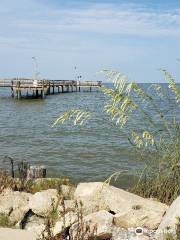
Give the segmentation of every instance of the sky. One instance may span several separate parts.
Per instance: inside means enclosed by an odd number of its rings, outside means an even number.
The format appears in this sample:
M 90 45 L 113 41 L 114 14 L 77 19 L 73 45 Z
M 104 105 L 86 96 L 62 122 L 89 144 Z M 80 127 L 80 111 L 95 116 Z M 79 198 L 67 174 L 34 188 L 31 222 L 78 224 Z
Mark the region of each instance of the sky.
M 160 70 L 161 68 L 166 69 L 172 73 L 177 82 L 180 82 L 180 62 L 176 60 L 180 58 L 180 0 L 111 0 L 46 0 L 0 0 L 0 78 L 7 77 L 32 77 L 35 71 L 35 65 L 32 57 L 36 56 L 39 71 L 42 78 L 59 79 L 74 79 L 77 75 L 81 75 L 83 80 L 106 80 L 100 73 L 101 70 L 108 69 L 119 71 L 127 75 L 130 80 L 141 82 L 164 82 L 163 76 Z

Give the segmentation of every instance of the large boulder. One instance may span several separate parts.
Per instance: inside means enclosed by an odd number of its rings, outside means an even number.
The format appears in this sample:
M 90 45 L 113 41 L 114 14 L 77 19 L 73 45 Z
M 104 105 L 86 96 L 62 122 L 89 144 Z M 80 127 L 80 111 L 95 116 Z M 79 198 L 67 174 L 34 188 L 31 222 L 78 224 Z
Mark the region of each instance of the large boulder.
M 76 188 L 75 187 L 70 185 L 66 185 L 62 184 L 60 187 L 60 195 L 62 195 L 66 200 L 69 199 L 73 199 L 74 193 Z
M 29 199 L 30 199 L 32 195 L 28 193 L 16 191 L 14 191 L 7 189 L 0 195 L 0 213 L 9 216 L 10 223 L 13 225 L 14 225 L 22 219 L 27 211 L 29 210 L 29 205 L 28 207 Z
M 81 201 L 83 205 L 86 205 L 86 202 L 90 203 L 94 206 L 98 206 L 99 210 L 106 210 L 114 214 L 115 225 L 118 227 L 123 227 L 127 228 L 132 227 L 145 227 L 149 229 L 156 229 L 159 225 L 165 212 L 168 208 L 167 205 L 161 203 L 153 200 L 147 199 L 141 197 L 118 188 L 109 185 L 104 183 L 98 182 L 93 183 L 81 183 L 78 185 L 74 195 L 75 199 Z
M 174 235 L 176 234 L 177 224 L 178 221 L 177 218 L 180 217 L 180 196 L 176 199 L 175 199 L 169 208 L 166 212 L 166 213 L 163 218 L 158 228 L 157 232 L 157 236 L 159 239 L 163 239 L 163 235 L 167 233 L 169 233 Z
M 64 214 L 71 211 L 75 211 L 76 209 L 76 202 L 72 200 L 64 200 L 61 204 L 60 203 L 58 207 L 58 211 L 61 215 L 61 213 Z
M 150 240 L 154 239 L 151 233 L 150 233 L 145 229 L 141 229 L 142 231 L 143 232 L 138 234 L 136 233 L 137 229 L 135 228 L 128 228 L 130 229 L 119 228 L 115 226 L 113 226 L 112 231 L 112 235 L 111 239 L 114 240 L 126 240 L 124 239 L 131 240 Z
M 57 221 L 52 231 L 54 236 L 56 236 L 56 235 L 61 233 L 68 228 L 77 221 L 78 221 L 78 218 L 77 213 L 71 212 L 69 212 L 67 213 L 58 220 L 60 221 Z
M 49 214 L 56 206 L 59 198 L 58 197 L 58 191 L 55 189 L 50 189 L 46 190 L 43 191 L 39 192 L 38 192 L 31 196 L 30 200 L 29 201 L 29 209 L 30 209 L 36 214 L 43 217 L 47 217 Z
M 26 223 L 25 221 L 23 228 L 26 230 L 33 232 L 38 236 L 40 236 L 45 229 L 46 225 L 46 222 L 44 218 L 40 217 L 39 217 L 36 215 L 32 213 L 33 214 L 31 214 L 25 219 Z
M 36 240 L 37 238 L 36 234 L 35 233 L 24 230 L 15 229 L 5 228 L 0 228 L 0 239 L 3 240 L 13 240 L 11 239 L 16 240 Z
M 94 237 L 100 239 L 107 239 L 112 237 L 113 216 L 113 215 L 108 212 L 104 210 L 101 211 L 90 214 L 86 216 L 82 219 L 80 219 L 77 223 L 73 224 L 71 228 L 70 229 L 70 237 L 71 235 L 73 239 L 77 239 L 79 233 L 80 234 L 86 239 L 92 238 Z

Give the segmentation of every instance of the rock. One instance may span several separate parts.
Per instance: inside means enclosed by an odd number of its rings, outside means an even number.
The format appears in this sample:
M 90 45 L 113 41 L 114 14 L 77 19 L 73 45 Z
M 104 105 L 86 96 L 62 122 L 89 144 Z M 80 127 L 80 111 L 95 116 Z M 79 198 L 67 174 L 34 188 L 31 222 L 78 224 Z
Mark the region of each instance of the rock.
M 45 219 L 41 217 L 39 217 L 34 214 L 31 214 L 27 217 L 26 222 L 24 228 L 25 230 L 33 232 L 38 236 L 42 234 L 42 233 L 45 229 Z
M 77 187 L 74 194 L 74 199 L 76 199 L 78 203 L 79 206 L 81 206 L 84 215 L 86 215 L 90 214 L 94 212 L 99 212 L 97 211 L 104 210 L 109 211 L 110 209 L 108 205 L 106 204 L 105 203 L 101 193 L 103 185 L 103 183 L 95 182 L 93 183 L 79 183 Z
M 15 229 L 5 228 L 0 228 L 0 239 L 3 240 L 13 240 L 11 239 L 16 240 L 35 240 L 37 239 L 37 235 L 36 237 L 35 233 L 24 230 Z
M 23 218 L 25 213 L 29 210 L 29 205 L 28 207 L 29 199 L 30 199 L 32 195 L 28 193 L 15 191 L 9 190 L 5 190 L 0 196 L 0 212 L 1 214 L 5 214 L 9 216 L 10 223 L 13 225 L 14 225 L 18 222 Z
M 133 228 L 126 229 L 122 228 L 119 228 L 115 226 L 114 226 L 112 230 L 112 238 L 110 239 L 115 240 L 123 240 L 127 239 L 128 240 L 140 240 L 149 239 L 149 237 L 144 235 L 145 234 L 139 235 L 137 236 L 136 232 L 134 231 L 137 229 Z
M 23 207 L 23 206 L 19 208 L 14 209 L 9 216 L 9 220 L 11 225 L 15 225 L 23 219 L 26 213 L 29 209 L 27 204 L 26 206 Z
M 127 231 L 129 230 L 121 228 L 120 228 L 113 226 L 112 229 L 112 235 L 111 239 L 114 240 L 121 240 L 128 239 L 130 235 L 130 233 L 134 235 L 135 237 L 135 233 L 134 232 L 132 233 Z
M 85 234 L 85 239 L 89 239 L 90 237 L 94 237 L 100 239 L 106 239 L 111 238 L 112 234 L 113 218 L 112 214 L 104 210 L 97 212 L 88 215 L 82 219 L 82 223 L 81 221 L 72 225 L 72 226 L 70 229 L 70 236 L 73 236 L 73 239 L 77 239 L 77 235 L 81 230 L 81 234 Z
M 58 206 L 58 211 L 61 213 L 66 213 L 71 211 L 75 211 L 76 206 L 76 202 L 72 200 L 64 200 L 64 203 Z
M 163 218 L 158 228 L 157 232 L 157 236 L 160 240 L 162 238 L 163 240 L 163 234 L 170 233 L 172 233 L 174 236 L 176 233 L 176 231 L 177 217 L 180 217 L 180 196 L 176 199 L 175 199 L 169 208 L 166 212 L 166 213 Z
M 119 213 L 114 216 L 114 222 L 115 226 L 126 228 L 137 227 L 143 227 L 151 229 L 156 229 L 158 226 L 162 218 L 162 214 L 158 214 L 154 211 L 149 209 L 144 208 L 146 207 L 141 207 L 143 208 L 138 210 L 131 209 L 125 213 Z
M 97 212 L 101 210 L 108 210 L 108 208 L 100 208 L 100 206 L 99 202 L 95 201 L 91 201 L 87 200 L 82 202 L 81 200 L 78 200 L 76 201 L 77 205 L 78 211 L 82 213 L 84 217 L 85 216 L 88 215 L 92 213 Z
M 69 212 L 67 213 L 63 216 L 61 218 L 57 223 L 56 221 L 55 227 L 54 225 L 53 232 L 54 236 L 56 236 L 58 234 L 62 233 L 62 231 L 69 227 L 74 223 L 79 220 L 78 219 L 77 213 L 71 212 Z
M 110 211 L 115 214 L 114 220 L 117 227 L 123 227 L 127 228 L 132 227 L 146 227 L 150 229 L 156 229 L 160 223 L 164 212 L 168 209 L 167 205 L 161 203 L 153 200 L 147 199 L 141 197 L 118 188 L 99 182 L 93 183 L 82 183 L 78 184 L 77 188 L 74 194 L 75 199 L 82 201 L 83 205 L 87 202 L 91 202 L 93 206 L 97 205 L 101 209 L 105 210 Z
M 58 191 L 55 189 L 50 189 L 46 190 L 43 191 L 39 192 L 38 192 L 31 196 L 30 200 L 29 201 L 29 209 L 30 209 L 36 214 L 43 217 L 47 217 L 49 214 L 53 209 L 56 205 L 58 200 Z
M 76 188 L 74 186 L 68 185 L 61 185 L 60 188 L 60 194 L 62 194 L 62 196 L 66 199 L 73 199 L 75 190 Z
M 136 234 L 137 228 L 129 228 L 127 229 L 121 228 L 114 226 L 113 225 L 112 232 L 112 238 L 110 239 L 115 240 L 126 240 L 124 239 L 131 240 L 150 240 L 154 239 L 154 234 L 153 236 L 152 231 L 150 231 L 147 229 L 142 228 L 142 233 L 137 234 L 137 232 Z

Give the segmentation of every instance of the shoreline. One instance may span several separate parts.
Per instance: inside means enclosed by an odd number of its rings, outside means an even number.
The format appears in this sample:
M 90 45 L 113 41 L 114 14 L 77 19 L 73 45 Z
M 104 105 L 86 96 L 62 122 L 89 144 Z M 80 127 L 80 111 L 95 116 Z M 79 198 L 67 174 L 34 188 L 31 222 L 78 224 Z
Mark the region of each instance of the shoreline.
M 163 232 L 167 226 L 167 218 L 171 225 L 173 235 L 176 227 L 175 219 L 176 215 L 173 209 L 180 209 L 180 196 L 169 206 L 154 199 L 144 198 L 132 193 L 108 184 L 104 182 L 85 182 L 74 185 L 68 179 L 56 178 L 44 178 L 33 180 L 34 187 L 26 185 L 27 191 L 15 191 L 5 187 L 0 194 L 0 225 L 3 216 L 11 228 L 20 229 L 16 231 L 21 235 L 20 228 L 27 237 L 22 240 L 28 240 L 29 232 L 37 233 L 34 239 L 40 240 L 46 238 L 38 238 L 37 235 L 42 237 L 46 230 L 46 218 L 51 224 L 48 231 L 52 231 L 53 236 L 60 236 L 65 231 L 62 229 L 69 229 L 67 236 L 71 234 L 76 240 L 75 235 L 80 233 L 76 223 L 87 224 L 90 228 L 91 234 L 94 234 L 95 239 L 100 239 L 104 240 L 111 238 L 114 240 L 137 239 L 137 228 L 142 231 L 140 239 L 146 240 L 157 239 L 163 239 L 161 235 L 157 235 L 158 232 Z M 0 228 L 0 237 L 3 231 L 7 231 Z M 93 233 L 94 226 L 98 227 Z M 67 225 L 64 225 L 64 220 L 66 221 Z M 19 178 L 15 180 L 19 183 Z M 28 192 L 28 187 L 32 190 Z M 76 217 L 81 215 L 80 219 Z M 86 234 L 84 232 L 80 234 Z M 11 231 L 10 229 L 9 236 Z

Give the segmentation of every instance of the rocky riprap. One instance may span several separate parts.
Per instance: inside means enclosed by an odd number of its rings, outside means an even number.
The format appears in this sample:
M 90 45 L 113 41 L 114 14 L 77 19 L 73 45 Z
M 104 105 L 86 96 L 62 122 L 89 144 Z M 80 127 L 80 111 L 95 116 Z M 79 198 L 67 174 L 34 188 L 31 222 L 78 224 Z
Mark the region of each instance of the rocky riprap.
M 78 240 L 83 233 L 84 239 L 97 238 L 95 239 L 102 239 L 122 240 L 129 239 L 133 240 L 138 239 L 142 240 L 155 239 L 163 239 L 163 232 L 167 232 L 167 228 L 174 234 L 176 230 L 176 221 L 179 214 L 180 216 L 180 197 L 178 197 L 170 207 L 153 199 L 146 199 L 126 191 L 101 182 L 91 182 L 89 183 L 79 183 L 76 188 L 68 185 L 62 185 L 59 192 L 55 189 L 50 189 L 32 194 L 24 192 L 13 191 L 8 189 L 4 190 L 0 196 L 0 214 L 7 215 L 11 225 L 18 229 L 22 229 L 27 232 L 34 234 L 31 240 L 38 239 L 45 230 L 48 218 L 54 213 L 54 223 L 50 230 L 54 236 L 58 236 L 63 235 L 64 237 Z M 0 236 L 4 230 L 0 228 Z

